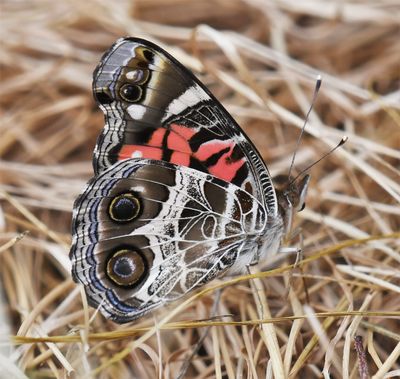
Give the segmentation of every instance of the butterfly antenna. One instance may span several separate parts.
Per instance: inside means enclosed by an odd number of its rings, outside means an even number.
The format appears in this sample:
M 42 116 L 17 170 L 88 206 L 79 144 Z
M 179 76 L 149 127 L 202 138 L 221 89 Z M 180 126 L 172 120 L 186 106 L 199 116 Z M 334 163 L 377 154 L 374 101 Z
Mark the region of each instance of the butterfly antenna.
M 320 75 L 318 75 L 316 84 L 314 90 L 312 101 L 309 109 L 306 115 L 305 120 L 298 138 L 295 149 L 293 154 L 292 159 L 289 170 L 288 177 L 288 182 L 292 182 L 290 179 L 296 156 L 300 142 L 304 133 L 305 128 L 309 118 L 309 116 L 312 110 L 318 94 L 320 87 L 321 87 L 322 79 Z
M 290 185 L 291 184 L 297 180 L 300 176 L 310 169 L 315 165 L 325 158 L 331 154 L 345 143 L 347 142 L 348 138 L 347 136 L 343 136 L 340 142 L 333 148 L 326 153 L 320 158 L 316 161 L 311 164 L 300 172 L 294 179 L 290 181 Z

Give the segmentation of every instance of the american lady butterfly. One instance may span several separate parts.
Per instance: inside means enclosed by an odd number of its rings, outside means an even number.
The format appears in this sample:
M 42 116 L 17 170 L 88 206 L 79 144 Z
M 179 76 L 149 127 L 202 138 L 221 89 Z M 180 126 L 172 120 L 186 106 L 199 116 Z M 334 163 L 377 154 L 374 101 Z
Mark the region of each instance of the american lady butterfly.
M 230 115 L 201 82 L 187 69 L 164 50 L 150 42 L 135 38 L 124 38 L 118 40 L 102 58 L 93 75 L 93 91 L 95 99 L 105 116 L 105 126 L 98 139 L 93 158 L 94 176 L 75 203 L 73 218 L 73 243 L 70 253 L 73 280 L 83 283 L 91 305 L 99 308 L 105 316 L 119 323 L 130 322 L 164 303 L 172 301 L 224 274 L 236 274 L 277 252 L 288 229 L 294 211 L 302 209 L 309 179 L 306 175 L 298 185 L 291 183 L 281 191 L 275 189 L 267 168 L 254 146 Z

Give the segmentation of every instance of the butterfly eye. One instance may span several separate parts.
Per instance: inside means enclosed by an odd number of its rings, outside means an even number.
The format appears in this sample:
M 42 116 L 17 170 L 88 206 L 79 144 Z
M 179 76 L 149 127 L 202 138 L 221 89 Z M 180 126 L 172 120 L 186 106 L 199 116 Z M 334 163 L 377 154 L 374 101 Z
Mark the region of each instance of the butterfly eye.
M 136 102 L 141 99 L 142 92 L 141 88 L 139 86 L 130 84 L 126 84 L 122 85 L 119 91 L 119 93 L 122 99 L 128 102 Z
M 122 249 L 115 252 L 108 260 L 106 269 L 109 279 L 119 286 L 126 287 L 130 287 L 141 282 L 146 274 L 146 261 L 140 252 L 133 249 Z
M 111 219 L 116 222 L 123 223 L 129 222 L 135 219 L 139 214 L 141 207 L 140 201 L 136 196 L 131 193 L 126 193 L 117 196 L 111 201 L 108 212 Z

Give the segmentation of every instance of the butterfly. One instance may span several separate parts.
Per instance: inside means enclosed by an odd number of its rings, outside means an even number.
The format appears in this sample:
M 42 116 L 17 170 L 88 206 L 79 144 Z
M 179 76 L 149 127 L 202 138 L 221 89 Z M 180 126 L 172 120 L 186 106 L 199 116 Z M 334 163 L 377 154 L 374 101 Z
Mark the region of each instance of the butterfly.
M 98 138 L 93 157 L 94 176 L 74 204 L 72 227 L 73 240 L 70 252 L 73 279 L 84 286 L 90 305 L 100 309 L 104 316 L 118 323 L 129 322 L 166 303 L 176 300 L 192 290 L 226 274 L 232 275 L 244 272 L 246 267 L 267 259 L 279 250 L 283 238 L 289 230 L 293 212 L 303 209 L 309 177 L 303 177 L 298 184 L 287 181 L 282 191 L 275 188 L 268 170 L 256 148 L 236 122 L 210 92 L 193 74 L 162 48 L 148 41 L 130 37 L 117 40 L 104 55 L 93 74 L 93 92 L 95 100 L 105 116 L 105 127 Z

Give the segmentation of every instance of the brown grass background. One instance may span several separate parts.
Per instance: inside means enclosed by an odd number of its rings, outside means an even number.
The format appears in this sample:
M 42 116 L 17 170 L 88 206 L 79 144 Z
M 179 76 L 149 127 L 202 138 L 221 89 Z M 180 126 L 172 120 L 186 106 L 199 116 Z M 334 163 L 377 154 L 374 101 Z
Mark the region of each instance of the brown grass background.
M 400 272 L 399 235 L 392 235 L 400 230 L 400 89 L 400 6 L 398 1 L 304 1 L 222 0 L 52 1 L 2 0 L 0 18 L 1 42 L 0 209 L 0 273 L 1 277 L 0 378 L 318 378 L 379 378 L 400 376 Z M 83 293 L 70 279 L 69 247 L 72 203 L 92 173 L 91 157 L 95 141 L 103 125 L 103 116 L 91 97 L 91 74 L 103 52 L 119 37 L 129 35 L 146 38 L 162 45 L 199 76 L 234 116 L 260 150 L 273 176 L 286 173 L 313 91 L 318 73 L 322 75 L 323 84 L 302 139 L 295 164 L 297 172 L 322 156 L 346 134 L 349 138 L 346 145 L 311 169 L 312 179 L 305 210 L 296 217 L 296 227 L 301 228 L 301 236 L 290 242 L 303 248 L 304 261 L 291 266 L 297 257 L 282 258 L 275 270 L 234 281 L 225 278 L 222 292 L 214 289 L 160 310 L 136 322 L 122 326 L 114 324 L 87 307 Z

